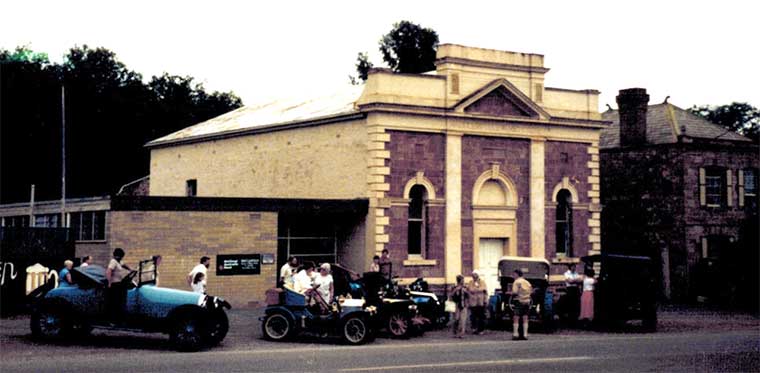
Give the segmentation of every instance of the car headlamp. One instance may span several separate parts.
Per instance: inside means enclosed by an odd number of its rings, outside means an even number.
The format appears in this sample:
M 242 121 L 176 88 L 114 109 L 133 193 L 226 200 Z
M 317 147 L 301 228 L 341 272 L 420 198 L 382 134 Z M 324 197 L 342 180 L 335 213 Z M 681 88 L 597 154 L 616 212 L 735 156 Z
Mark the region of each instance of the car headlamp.
M 409 305 L 408 308 L 409 310 L 413 310 L 411 311 L 417 310 L 417 305 L 415 304 L 411 304 L 413 305 Z

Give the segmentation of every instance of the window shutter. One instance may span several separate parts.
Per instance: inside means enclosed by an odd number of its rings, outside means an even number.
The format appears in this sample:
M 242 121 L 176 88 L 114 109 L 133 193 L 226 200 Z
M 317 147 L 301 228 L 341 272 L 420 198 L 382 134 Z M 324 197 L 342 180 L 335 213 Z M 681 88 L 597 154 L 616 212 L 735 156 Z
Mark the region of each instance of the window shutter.
M 701 237 L 701 244 L 702 258 L 707 258 L 708 256 L 708 242 L 707 237 Z
M 706 204 L 706 196 L 705 175 L 705 169 L 703 168 L 699 168 L 699 194 L 700 206 L 705 206 Z
M 729 207 L 733 206 L 733 181 L 731 169 L 727 169 L 726 172 L 726 188 L 727 206 Z
M 739 169 L 741 170 L 738 170 L 738 204 L 739 208 L 744 206 L 744 179 L 743 170 Z

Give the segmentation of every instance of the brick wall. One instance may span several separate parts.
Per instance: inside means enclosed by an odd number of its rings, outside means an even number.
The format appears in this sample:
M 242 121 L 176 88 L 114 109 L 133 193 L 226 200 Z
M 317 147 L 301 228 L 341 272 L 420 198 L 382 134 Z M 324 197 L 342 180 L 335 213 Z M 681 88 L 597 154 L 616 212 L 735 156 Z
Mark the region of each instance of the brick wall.
M 390 185 L 389 198 L 403 198 L 403 191 L 407 182 L 416 176 L 418 171 L 422 171 L 425 177 L 430 180 L 434 187 L 437 199 L 442 199 L 445 195 L 445 136 L 440 134 L 433 134 L 398 131 L 389 131 L 392 140 L 385 147 L 390 153 L 388 164 L 390 171 L 389 181 Z M 401 262 L 407 258 L 408 214 L 408 206 L 394 205 L 388 211 L 390 223 L 389 230 L 389 241 L 386 247 L 394 261 L 394 270 L 402 277 L 439 277 L 444 276 L 445 210 L 445 206 L 441 205 L 428 206 L 426 248 L 425 259 L 434 259 L 438 261 L 436 266 L 412 267 L 404 267 Z
M 547 141 L 545 147 L 545 188 L 546 194 L 545 245 L 547 258 L 554 258 L 556 254 L 556 204 L 552 202 L 554 187 L 562 181 L 563 177 L 568 177 L 569 181 L 578 193 L 578 202 L 573 211 L 573 256 L 578 257 L 587 255 L 590 245 L 588 237 L 591 232 L 588 226 L 588 220 L 590 213 L 587 207 L 590 202 L 588 195 L 589 186 L 588 178 L 591 174 L 587 164 L 592 159 L 587 149 L 590 144 L 552 141 Z
M 163 259 L 160 269 L 160 286 L 187 290 L 186 276 L 204 254 L 212 258 L 207 279 L 207 294 L 223 297 L 236 307 L 264 301 L 264 291 L 275 285 L 277 269 L 275 265 L 261 265 L 261 275 L 215 276 L 216 254 L 241 254 L 256 253 L 277 255 L 277 213 L 271 212 L 168 211 L 111 211 L 108 232 L 110 250 L 121 246 L 126 252 L 125 262 L 133 267 L 140 260 L 149 258 L 153 255 L 162 255 Z
M 714 208 L 700 206 L 699 191 L 699 167 L 717 166 L 731 169 L 735 179 L 739 169 L 758 166 L 757 148 L 738 147 L 729 145 L 715 146 L 692 144 L 672 144 L 674 145 L 651 146 L 628 149 L 609 149 L 601 151 L 601 196 L 603 205 L 602 238 L 604 250 L 650 256 L 659 261 L 660 247 L 666 247 L 669 255 L 671 290 L 671 298 L 685 301 L 695 294 L 697 264 L 701 256 L 701 237 L 713 234 L 729 236 L 740 240 L 740 228 L 753 212 L 738 206 L 738 183 L 734 184 L 733 205 Z
M 514 182 L 518 196 L 517 222 L 518 238 L 517 253 L 521 256 L 530 256 L 529 180 L 530 146 L 530 140 L 474 136 L 464 136 L 462 140 L 462 272 L 467 274 L 472 270 L 473 246 L 472 194 L 475 181 L 484 172 L 490 169 L 492 163 L 499 163 L 501 172 L 505 174 Z

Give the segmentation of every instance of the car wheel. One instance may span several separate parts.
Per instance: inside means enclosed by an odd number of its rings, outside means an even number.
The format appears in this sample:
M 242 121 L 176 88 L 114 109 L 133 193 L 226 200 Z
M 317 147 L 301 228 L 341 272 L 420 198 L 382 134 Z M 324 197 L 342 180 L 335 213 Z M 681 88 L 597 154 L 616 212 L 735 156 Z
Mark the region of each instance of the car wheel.
M 203 325 L 199 318 L 192 315 L 183 315 L 176 320 L 170 335 L 170 339 L 178 351 L 197 351 L 201 349 L 203 345 L 202 331 Z
M 49 308 L 44 308 L 33 313 L 30 320 L 30 325 L 33 337 L 37 338 L 54 339 L 61 339 L 69 333 L 70 329 L 70 323 L 65 315 L 62 311 L 56 310 Z
M 219 311 L 214 313 L 208 321 L 206 326 L 205 343 L 210 346 L 218 345 L 226 336 L 229 330 L 229 323 L 227 315 L 224 311 Z
M 361 316 L 348 316 L 342 325 L 342 337 L 345 342 L 352 345 L 357 345 L 365 343 L 370 339 L 371 335 L 370 329 L 366 321 Z
M 293 332 L 293 326 L 290 320 L 290 318 L 283 314 L 279 313 L 273 313 L 266 317 L 262 324 L 262 331 L 265 339 L 276 341 L 287 339 Z
M 410 333 L 411 329 L 410 327 L 411 322 L 405 315 L 405 313 L 397 312 L 390 315 L 388 319 L 387 326 L 388 331 L 390 332 L 392 336 L 399 338 L 407 337 Z

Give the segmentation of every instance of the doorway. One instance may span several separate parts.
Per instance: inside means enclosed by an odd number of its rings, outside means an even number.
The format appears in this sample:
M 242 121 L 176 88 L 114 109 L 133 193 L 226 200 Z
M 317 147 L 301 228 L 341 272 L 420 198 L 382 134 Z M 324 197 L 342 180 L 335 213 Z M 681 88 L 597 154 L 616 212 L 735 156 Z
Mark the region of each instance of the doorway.
M 500 287 L 498 275 L 498 263 L 500 259 L 504 254 L 504 248 L 507 247 L 507 243 L 508 239 L 504 238 L 480 238 L 479 242 L 478 259 L 478 268 L 483 274 L 484 279 L 488 288 L 489 294 Z

